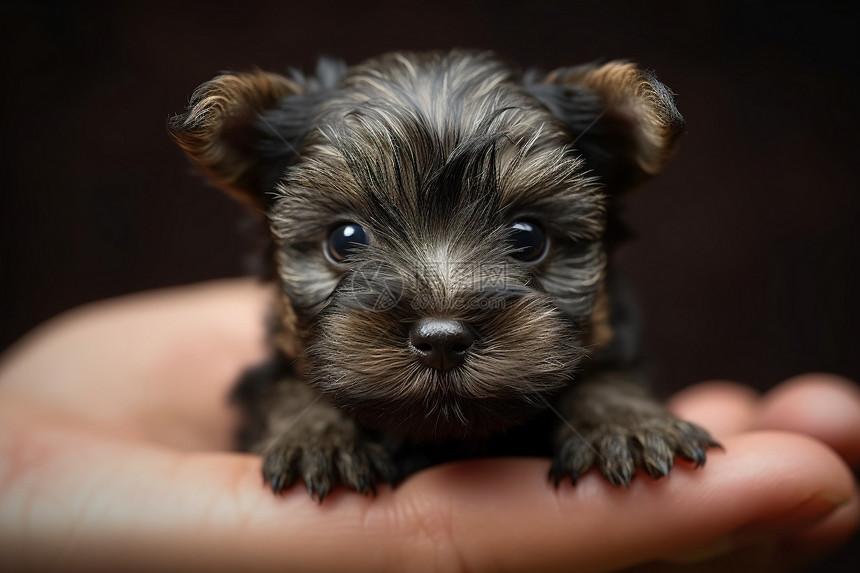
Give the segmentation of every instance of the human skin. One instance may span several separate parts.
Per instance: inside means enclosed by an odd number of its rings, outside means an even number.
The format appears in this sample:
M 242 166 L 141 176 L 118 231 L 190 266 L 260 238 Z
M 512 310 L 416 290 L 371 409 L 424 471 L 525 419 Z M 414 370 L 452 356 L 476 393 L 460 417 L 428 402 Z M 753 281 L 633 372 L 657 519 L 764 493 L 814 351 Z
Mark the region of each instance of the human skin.
M 3 570 L 218 571 L 589 571 L 637 567 L 649 570 L 673 569 L 693 562 L 697 568 L 752 565 L 775 568 L 828 551 L 849 536 L 858 523 L 858 494 L 850 468 L 860 462 L 860 394 L 853 383 L 832 375 L 807 375 L 792 379 L 762 397 L 738 383 L 718 382 L 697 385 L 675 396 L 669 405 L 678 415 L 709 428 L 726 449 L 710 451 L 706 467 L 697 469 L 680 460 L 667 478 L 656 480 L 639 474 L 628 489 L 615 489 L 594 471 L 557 489 L 546 479 L 550 460 L 538 458 L 489 459 L 449 463 L 419 472 L 395 488 L 381 485 L 375 498 L 339 489 L 317 505 L 299 484 L 276 498 L 261 480 L 259 456 L 230 452 L 237 415 L 224 399 L 241 369 L 266 357 L 263 326 L 270 290 L 250 280 L 228 280 L 131 296 L 87 306 L 56 318 L 21 340 L 0 360 L 0 565 Z

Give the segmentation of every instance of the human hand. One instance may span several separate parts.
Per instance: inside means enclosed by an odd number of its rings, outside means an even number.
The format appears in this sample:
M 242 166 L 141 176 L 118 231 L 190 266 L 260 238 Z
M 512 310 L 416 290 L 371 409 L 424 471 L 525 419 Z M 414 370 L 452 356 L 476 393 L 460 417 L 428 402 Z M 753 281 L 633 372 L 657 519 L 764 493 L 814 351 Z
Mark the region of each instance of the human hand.
M 276 498 L 263 483 L 258 456 L 229 452 L 236 415 L 224 399 L 242 368 L 265 357 L 262 328 L 268 292 L 247 280 L 235 280 L 145 294 L 97 304 L 63 315 L 31 334 L 5 356 L 0 367 L 0 560 L 4 570 L 247 571 L 523 570 L 601 570 L 692 561 L 721 565 L 761 560 L 773 564 L 827 550 L 845 538 L 858 522 L 858 495 L 848 464 L 860 462 L 860 394 L 854 385 L 831 375 L 811 375 L 790 381 L 762 398 L 741 386 L 728 383 L 701 385 L 678 394 L 670 405 L 679 415 L 709 428 L 726 449 L 710 451 L 707 467 L 698 470 L 681 461 L 665 480 L 637 476 L 629 489 L 615 489 L 593 472 L 556 490 L 547 480 L 548 460 L 533 458 L 491 459 L 444 464 L 415 474 L 396 488 L 381 487 L 375 499 L 339 489 L 318 506 L 300 486 Z

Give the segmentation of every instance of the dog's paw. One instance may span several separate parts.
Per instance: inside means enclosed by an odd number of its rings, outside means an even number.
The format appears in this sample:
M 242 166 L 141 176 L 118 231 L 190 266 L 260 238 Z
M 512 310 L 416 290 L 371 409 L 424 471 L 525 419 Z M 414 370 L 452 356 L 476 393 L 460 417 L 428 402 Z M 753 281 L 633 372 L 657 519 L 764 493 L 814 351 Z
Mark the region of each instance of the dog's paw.
M 652 477 L 659 478 L 667 475 L 673 465 L 676 456 L 695 463 L 696 468 L 705 464 L 707 448 L 722 447 L 705 430 L 694 424 L 667 415 L 662 416 L 634 418 L 615 423 L 608 423 L 588 428 L 566 428 L 566 435 L 557 449 L 550 471 L 550 477 L 557 485 L 567 476 L 574 484 L 578 477 L 593 466 L 597 466 L 613 486 L 627 486 L 639 468 Z
M 299 479 L 303 479 L 310 495 L 320 502 L 339 484 L 365 494 L 375 493 L 375 483 L 380 480 L 392 483 L 396 481 L 397 473 L 388 452 L 379 444 L 365 439 L 352 432 L 338 432 L 328 427 L 326 431 L 285 433 L 269 441 L 263 449 L 263 478 L 276 494 L 288 489 Z

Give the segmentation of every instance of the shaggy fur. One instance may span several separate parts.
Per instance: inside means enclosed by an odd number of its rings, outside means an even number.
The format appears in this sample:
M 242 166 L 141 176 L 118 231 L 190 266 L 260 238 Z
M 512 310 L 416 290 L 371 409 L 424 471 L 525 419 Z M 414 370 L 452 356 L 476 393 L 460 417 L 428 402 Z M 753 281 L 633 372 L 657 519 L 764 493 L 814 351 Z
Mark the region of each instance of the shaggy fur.
M 639 467 L 655 477 L 667 473 L 676 454 L 703 464 L 705 448 L 715 444 L 705 431 L 672 417 L 629 378 L 612 331 L 619 331 L 606 272 L 606 228 L 614 197 L 664 169 L 683 125 L 669 91 L 652 76 L 625 62 L 561 69 L 549 74 L 523 73 L 488 52 L 391 53 L 350 69 L 337 62 L 322 60 L 314 79 L 294 72 L 291 79 L 261 72 L 222 75 L 197 89 L 187 112 L 170 120 L 170 131 L 187 153 L 214 181 L 263 210 L 268 218 L 281 294 L 273 337 L 279 356 L 247 375 L 235 394 L 246 413 L 242 445 L 263 452 L 265 478 L 277 493 L 302 477 L 311 493 L 321 499 L 338 483 L 369 492 L 378 479 L 392 481 L 432 461 L 490 451 L 554 452 L 553 477 L 574 479 L 596 463 L 614 484 L 627 484 Z M 409 338 L 414 325 L 427 318 L 452 321 L 476 335 L 459 367 L 443 370 L 425 365 Z M 531 262 L 519 260 L 513 242 L 514 222 L 539 224 L 549 238 L 545 255 Z M 329 233 L 346 223 L 360 225 L 369 238 L 340 263 L 326 255 Z

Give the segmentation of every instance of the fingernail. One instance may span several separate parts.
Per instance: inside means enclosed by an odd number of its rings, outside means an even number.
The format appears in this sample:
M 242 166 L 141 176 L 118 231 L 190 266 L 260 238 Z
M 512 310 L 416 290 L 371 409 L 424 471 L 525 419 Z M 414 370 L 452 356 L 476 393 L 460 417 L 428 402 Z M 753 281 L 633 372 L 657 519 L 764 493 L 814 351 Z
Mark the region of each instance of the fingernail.
M 849 499 L 827 492 L 820 492 L 785 513 L 750 523 L 725 536 L 708 542 L 700 546 L 677 553 L 664 559 L 665 562 L 683 565 L 694 564 L 717 557 L 740 548 L 772 541 L 788 533 L 802 529 L 825 518 L 838 508 L 849 503 Z
M 848 503 L 849 499 L 827 492 L 820 492 L 781 515 L 766 518 L 747 524 L 736 531 L 736 536 L 752 539 L 762 536 L 770 536 L 798 530 L 815 523 L 825 518 L 838 508 Z

